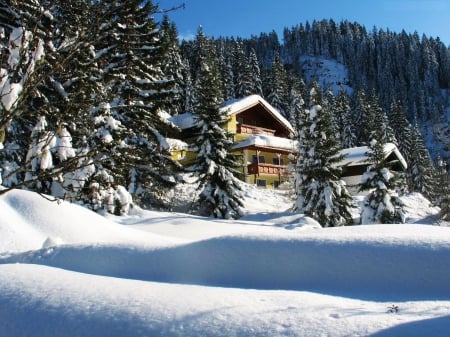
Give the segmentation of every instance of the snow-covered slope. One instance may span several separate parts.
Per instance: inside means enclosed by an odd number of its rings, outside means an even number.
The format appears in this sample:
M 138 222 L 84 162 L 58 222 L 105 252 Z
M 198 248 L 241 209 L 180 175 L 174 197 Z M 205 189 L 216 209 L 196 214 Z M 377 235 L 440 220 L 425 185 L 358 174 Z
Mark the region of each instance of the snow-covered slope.
M 436 210 L 418 204 L 423 202 L 419 194 L 407 197 L 410 222 L 428 224 L 378 225 L 323 229 L 309 218 L 288 213 L 290 202 L 285 194 L 246 187 L 245 194 L 248 207 L 244 218 L 237 221 L 213 220 L 176 213 L 150 212 L 137 209 L 128 217 L 101 217 L 76 205 L 52 202 L 30 192 L 14 191 L 0 197 L 0 336 L 290 336 L 450 336 L 450 228 L 430 225 Z M 399 307 L 399 312 L 390 313 L 388 309 L 393 304 Z M 61 238 L 52 242 L 43 243 L 47 237 Z
M 324 57 L 316 56 L 309 56 L 305 55 L 300 58 L 300 62 L 305 79 L 309 82 L 315 79 L 321 88 L 330 88 L 336 95 L 341 87 L 348 93 L 351 94 L 354 90 L 349 86 L 348 71 L 344 65 L 332 59 L 328 59 Z
M 37 249 L 54 244 L 92 244 L 107 243 L 125 244 L 129 242 L 136 243 L 162 242 L 167 239 L 125 228 L 83 207 L 65 202 L 48 201 L 37 194 L 19 190 L 14 190 L 0 197 L 0 252 L 13 252 Z

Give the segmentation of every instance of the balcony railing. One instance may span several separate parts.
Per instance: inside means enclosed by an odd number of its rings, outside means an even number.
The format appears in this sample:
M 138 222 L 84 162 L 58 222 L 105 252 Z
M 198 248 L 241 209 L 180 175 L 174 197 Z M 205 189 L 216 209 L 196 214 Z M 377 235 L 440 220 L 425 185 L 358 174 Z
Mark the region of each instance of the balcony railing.
M 246 124 L 237 124 L 237 133 L 242 134 L 247 134 L 252 135 L 252 134 L 256 135 L 258 134 L 269 135 L 273 136 L 275 134 L 276 130 Z
M 284 165 L 279 165 L 260 163 L 253 163 L 247 166 L 248 175 L 249 174 L 275 174 L 279 175 L 284 173 L 286 166 Z

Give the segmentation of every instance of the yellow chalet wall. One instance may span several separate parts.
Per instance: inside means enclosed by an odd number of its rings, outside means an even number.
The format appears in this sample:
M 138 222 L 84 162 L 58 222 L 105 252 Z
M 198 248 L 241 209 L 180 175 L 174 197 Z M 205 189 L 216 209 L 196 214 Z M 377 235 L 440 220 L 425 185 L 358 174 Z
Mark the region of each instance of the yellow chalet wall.
M 260 96 L 252 95 L 247 97 L 227 103 L 222 109 L 227 112 L 229 118 L 223 126 L 226 131 L 233 135 L 234 146 L 232 151 L 241 155 L 242 161 L 241 171 L 246 182 L 264 188 L 277 188 L 279 184 L 286 180 L 290 174 L 289 166 L 292 155 L 295 151 L 295 145 L 291 138 L 293 134 L 293 129 L 289 122 L 274 108 Z M 182 129 L 186 136 L 184 142 L 178 143 L 174 139 L 171 149 L 172 159 L 179 161 L 183 165 L 187 166 L 195 162 L 196 152 L 189 146 L 189 131 L 193 126 L 193 121 L 188 114 L 183 114 L 172 117 L 171 121 Z

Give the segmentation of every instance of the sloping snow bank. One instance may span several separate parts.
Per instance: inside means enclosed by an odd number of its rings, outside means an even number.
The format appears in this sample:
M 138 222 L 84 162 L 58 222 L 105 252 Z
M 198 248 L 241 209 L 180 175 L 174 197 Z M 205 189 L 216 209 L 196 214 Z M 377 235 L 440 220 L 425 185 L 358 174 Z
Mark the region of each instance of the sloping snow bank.
M 314 230 L 298 232 L 256 233 L 217 237 L 201 241 L 158 248 L 146 248 L 120 245 L 62 246 L 19 254 L 3 259 L 2 263 L 24 263 L 41 264 L 85 273 L 149 281 L 193 284 L 239 288 L 299 290 L 305 290 L 351 297 L 383 300 L 450 299 L 450 228 L 416 225 L 404 225 L 396 227 L 386 226 L 362 226 L 358 228 L 337 228 L 333 230 Z
M 287 198 L 248 189 L 245 195 L 252 201 L 244 219 L 234 222 L 218 221 L 172 213 L 138 211 L 129 217 L 120 218 L 121 225 L 75 205 L 51 203 L 31 192 L 15 191 L 0 197 L 0 336 L 16 337 L 107 336 L 228 336 L 371 336 L 450 337 L 450 228 L 425 225 L 379 225 L 321 229 L 311 219 L 286 213 L 276 215 L 275 211 L 286 210 Z M 411 198 L 408 207 L 413 211 L 419 208 L 420 199 Z M 393 303 L 399 305 L 399 313 L 387 313 L 387 307 Z M 434 213 L 424 210 L 424 214 L 410 217 L 415 222 Z
M 176 241 L 170 239 L 124 227 L 105 218 L 83 207 L 65 202 L 49 202 L 38 194 L 21 190 L 13 190 L 0 197 L 0 252 L 17 252 L 37 249 L 56 243 L 60 244 L 93 243 L 139 243 L 149 245 L 158 245 Z
M 335 336 L 401 336 L 417 337 L 421 336 L 448 337 L 450 322 L 450 301 L 407 302 L 402 303 L 398 314 L 386 313 L 390 302 L 370 302 L 303 292 L 231 289 L 135 281 L 89 275 L 40 266 L 39 265 L 0 265 L 0 332 L 2 336 L 53 337 L 93 337 L 106 336 L 110 337 L 179 336 L 187 337 L 194 336 L 210 337 L 251 336 L 267 337 L 278 336 Z

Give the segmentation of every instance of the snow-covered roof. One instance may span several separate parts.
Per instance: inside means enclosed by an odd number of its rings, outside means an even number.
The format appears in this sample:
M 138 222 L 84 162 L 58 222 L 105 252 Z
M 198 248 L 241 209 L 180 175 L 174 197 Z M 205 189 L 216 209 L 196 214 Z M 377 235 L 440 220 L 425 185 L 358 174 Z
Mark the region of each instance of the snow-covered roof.
M 258 95 L 251 95 L 243 98 L 227 101 L 224 105 L 221 110 L 227 111 L 228 115 L 232 115 L 241 112 L 241 111 L 258 104 L 262 104 L 272 115 L 275 118 L 285 127 L 291 131 L 289 132 L 294 132 L 292 125 L 282 116 L 278 110 L 277 110 L 264 99 Z
M 268 148 L 280 149 L 289 151 L 294 152 L 296 149 L 296 142 L 290 139 L 272 136 L 266 135 L 253 135 L 248 138 L 234 145 L 232 149 L 238 149 L 253 146 Z
M 184 113 L 173 116 L 169 119 L 172 123 L 176 125 L 181 129 L 188 129 L 194 126 L 194 117 L 192 113 Z
M 345 155 L 345 157 L 341 163 L 341 164 L 349 166 L 354 166 L 368 164 L 368 160 L 367 153 L 371 149 L 367 146 L 360 146 L 362 147 L 357 147 L 344 149 L 340 151 L 340 154 Z M 395 144 L 391 143 L 386 143 L 384 146 L 385 158 L 394 153 L 404 168 L 407 168 L 407 163 Z
M 263 105 L 266 110 L 277 120 L 293 134 L 294 130 L 292 126 L 278 111 L 259 95 L 251 95 L 244 98 L 231 100 L 226 102 L 220 110 L 226 112 L 228 116 L 236 114 L 246 109 L 259 104 Z M 193 127 L 195 124 L 194 115 L 191 113 L 183 113 L 177 115 L 170 118 L 170 121 L 182 129 L 187 129 Z
M 169 150 L 171 151 L 176 150 L 188 150 L 189 146 L 190 145 L 181 140 L 172 138 L 166 138 L 166 140 L 169 146 Z

